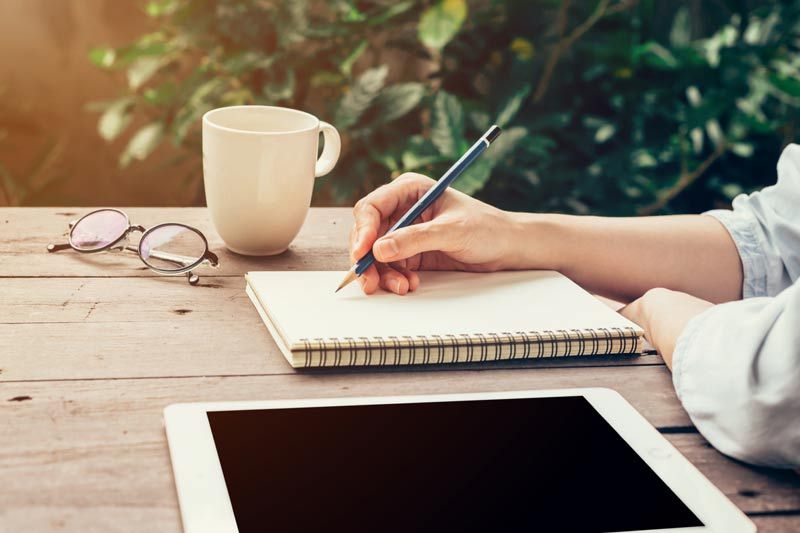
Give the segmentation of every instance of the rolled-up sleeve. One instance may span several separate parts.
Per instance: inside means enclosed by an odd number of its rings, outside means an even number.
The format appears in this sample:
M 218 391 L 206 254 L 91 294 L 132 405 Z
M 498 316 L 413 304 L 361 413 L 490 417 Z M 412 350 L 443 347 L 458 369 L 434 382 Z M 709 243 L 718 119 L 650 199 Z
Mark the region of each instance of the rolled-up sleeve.
M 678 396 L 698 429 L 717 449 L 733 457 L 755 464 L 800 468 L 800 280 L 800 146 L 789 145 L 778 162 L 778 183 L 759 192 L 735 198 L 732 211 L 717 210 L 706 213 L 721 222 L 729 232 L 740 255 L 743 272 L 743 300 L 717 305 L 691 320 L 679 338 L 673 356 L 673 379 Z
M 673 379 L 678 396 L 699 431 L 718 449 L 728 455 L 750 463 L 780 467 L 800 468 L 800 281 L 775 297 L 754 298 L 715 306 L 692 320 L 679 338 L 673 357 Z
M 791 144 L 783 152 L 777 165 L 778 183 L 748 195 L 741 195 L 733 200 L 733 210 L 715 210 L 704 213 L 719 220 L 731 235 L 741 258 L 744 278 L 743 297 L 774 296 L 789 286 L 800 277 L 800 146 Z

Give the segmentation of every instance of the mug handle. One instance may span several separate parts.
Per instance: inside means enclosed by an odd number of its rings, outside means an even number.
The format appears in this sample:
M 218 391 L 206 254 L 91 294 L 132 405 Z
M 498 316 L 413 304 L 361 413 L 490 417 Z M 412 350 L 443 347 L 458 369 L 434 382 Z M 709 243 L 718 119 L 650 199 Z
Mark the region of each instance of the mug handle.
M 341 148 L 341 142 L 339 133 L 332 125 L 324 121 L 320 121 L 320 129 L 324 138 L 324 149 L 317 162 L 315 168 L 315 177 L 320 177 L 329 173 L 334 167 L 339 157 Z

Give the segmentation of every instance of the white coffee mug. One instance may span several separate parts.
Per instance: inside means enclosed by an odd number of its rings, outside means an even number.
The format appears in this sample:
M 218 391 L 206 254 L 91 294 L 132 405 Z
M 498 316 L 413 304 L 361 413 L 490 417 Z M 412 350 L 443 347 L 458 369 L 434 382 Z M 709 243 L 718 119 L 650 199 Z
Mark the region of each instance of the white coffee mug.
M 225 107 L 209 111 L 203 117 L 202 145 L 205 194 L 212 222 L 229 250 L 246 255 L 272 255 L 284 252 L 301 228 L 309 208 L 315 179 L 331 171 L 339 158 L 341 143 L 337 129 L 306 112 L 278 107 L 252 105 Z M 321 157 L 317 157 L 320 131 L 324 136 L 324 147 Z

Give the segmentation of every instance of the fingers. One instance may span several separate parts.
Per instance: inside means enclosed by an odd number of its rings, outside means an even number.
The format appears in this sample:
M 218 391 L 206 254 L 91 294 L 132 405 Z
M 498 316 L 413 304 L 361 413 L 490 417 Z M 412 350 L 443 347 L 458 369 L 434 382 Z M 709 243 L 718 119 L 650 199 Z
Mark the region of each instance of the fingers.
M 389 184 L 380 187 L 359 201 L 355 206 L 353 210 L 355 221 L 354 227 L 351 237 L 351 255 L 361 257 L 370 250 L 378 234 L 382 221 L 386 221 L 400 209 L 416 201 L 420 194 L 430 188 L 435 182 L 429 178 L 418 174 L 408 173 L 401 176 Z
M 354 209 L 355 223 L 351 232 L 351 261 L 356 261 L 370 250 L 372 245 L 378 237 L 378 230 L 381 224 L 381 217 L 380 213 L 373 205 L 368 203 Z
M 390 292 L 400 295 L 405 295 L 409 289 L 409 283 L 407 278 L 402 274 L 390 266 L 386 265 L 378 265 L 378 271 L 380 274 L 380 287 Z
M 376 291 L 380 284 L 380 275 L 375 264 L 372 264 L 358 279 L 364 293 L 368 295 L 372 294 Z
M 413 292 L 419 287 L 420 281 L 419 275 L 415 272 L 399 264 L 393 263 L 391 266 L 401 274 L 408 280 L 409 284 L 409 288 L 408 292 Z
M 439 224 L 435 222 L 426 222 L 402 228 L 382 237 L 375 242 L 372 249 L 377 260 L 384 263 L 401 261 L 424 252 L 436 250 L 447 251 L 450 244 L 447 240 L 446 233 L 441 231 Z

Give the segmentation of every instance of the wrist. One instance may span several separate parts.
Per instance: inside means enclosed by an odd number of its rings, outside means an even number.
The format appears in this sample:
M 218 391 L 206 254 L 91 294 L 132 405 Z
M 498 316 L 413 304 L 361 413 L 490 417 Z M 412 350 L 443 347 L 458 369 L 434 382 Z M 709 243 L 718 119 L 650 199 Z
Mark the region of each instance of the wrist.
M 563 266 L 564 254 L 562 248 L 568 217 L 561 215 L 502 211 L 508 230 L 506 234 L 503 267 L 510 270 L 537 269 L 550 270 L 561 270 Z

